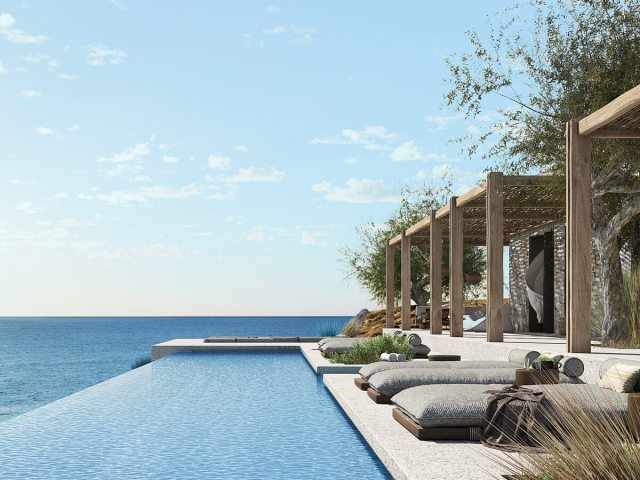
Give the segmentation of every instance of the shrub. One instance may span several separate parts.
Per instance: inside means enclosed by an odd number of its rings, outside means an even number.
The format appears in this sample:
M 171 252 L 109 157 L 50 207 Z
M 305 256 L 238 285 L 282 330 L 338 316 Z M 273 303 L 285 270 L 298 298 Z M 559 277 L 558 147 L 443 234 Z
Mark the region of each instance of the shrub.
M 536 448 L 522 446 L 516 449 L 519 455 L 505 456 L 489 455 L 496 464 L 507 470 L 511 477 L 520 480 L 555 480 L 578 479 L 627 480 L 637 479 L 640 471 L 640 452 L 635 442 L 634 435 L 629 429 L 623 416 L 615 413 L 610 413 L 613 405 L 601 396 L 560 392 L 546 397 L 554 408 L 543 416 L 549 428 L 545 428 L 536 423 L 529 434 L 540 447 Z
M 150 363 L 152 358 L 148 355 L 142 355 L 144 356 L 139 356 L 131 365 L 132 370 L 140 367 Z
M 319 336 L 325 337 L 334 336 L 338 335 L 340 333 L 342 326 L 338 321 L 334 320 L 323 320 L 317 324 L 317 329 Z
M 367 364 L 379 361 L 381 353 L 400 353 L 405 355 L 407 359 L 411 359 L 415 356 L 413 349 L 405 336 L 391 336 L 383 335 L 355 344 L 351 351 L 339 354 L 334 354 L 329 356 L 330 360 L 337 363 L 350 364 Z

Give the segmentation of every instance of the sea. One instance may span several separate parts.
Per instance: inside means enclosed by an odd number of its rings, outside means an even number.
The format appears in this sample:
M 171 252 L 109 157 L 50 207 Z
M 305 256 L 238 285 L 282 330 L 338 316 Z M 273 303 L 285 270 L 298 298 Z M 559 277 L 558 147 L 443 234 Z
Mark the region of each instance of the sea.
M 128 371 L 138 359 L 150 356 L 152 344 L 178 338 L 203 338 L 211 336 L 319 336 L 327 324 L 340 329 L 351 317 L 292 317 L 0 317 L 0 422 L 16 416 Z

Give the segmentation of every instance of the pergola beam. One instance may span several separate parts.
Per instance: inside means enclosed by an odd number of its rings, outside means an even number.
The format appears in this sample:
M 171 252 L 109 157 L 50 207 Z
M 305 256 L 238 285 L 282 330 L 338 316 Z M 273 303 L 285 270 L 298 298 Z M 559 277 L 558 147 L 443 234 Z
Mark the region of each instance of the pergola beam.
M 442 250 L 441 221 L 435 218 L 436 212 L 432 211 L 430 215 L 430 312 L 430 334 L 442 334 Z
M 487 175 L 486 218 L 487 272 L 487 326 L 486 333 L 488 342 L 503 342 L 503 300 L 504 296 L 503 265 L 503 246 L 504 242 L 503 235 L 504 222 L 503 211 L 504 202 L 503 195 L 503 174 L 496 172 L 492 172 Z
M 394 314 L 395 294 L 394 290 L 395 286 L 395 281 L 394 274 L 395 276 L 394 253 L 394 246 L 388 242 L 386 246 L 386 328 L 393 328 L 395 324 Z
M 592 195 L 591 188 L 591 139 L 578 133 L 582 122 L 574 119 L 567 123 L 566 133 L 567 151 L 566 167 L 567 171 L 566 178 L 567 225 L 566 240 L 566 272 L 567 286 L 565 303 L 566 307 L 568 353 L 588 353 L 591 349 L 591 284 L 592 280 L 591 265 L 592 253 L 591 238 Z M 600 123 L 597 119 L 605 114 L 601 113 L 585 125 L 589 128 Z
M 411 306 L 411 283 L 410 278 L 411 268 L 410 259 L 411 239 L 403 233 L 401 239 L 401 326 L 402 330 L 409 330 L 411 326 L 411 314 L 410 310 Z
M 463 336 L 463 319 L 464 307 L 463 284 L 463 240 L 464 236 L 463 223 L 463 209 L 456 206 L 456 196 L 450 199 L 449 208 L 449 286 L 450 334 L 453 337 Z
M 624 115 L 640 105 L 640 84 L 632 89 L 619 96 L 608 104 L 579 121 L 576 120 L 577 124 L 576 134 L 584 136 L 590 136 L 598 137 L 600 128 L 605 128 L 612 123 L 624 116 Z

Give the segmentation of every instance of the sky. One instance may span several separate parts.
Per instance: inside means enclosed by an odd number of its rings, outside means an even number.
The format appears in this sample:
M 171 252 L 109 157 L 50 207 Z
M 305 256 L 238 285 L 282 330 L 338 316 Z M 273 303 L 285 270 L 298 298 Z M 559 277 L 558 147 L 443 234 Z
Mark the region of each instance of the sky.
M 469 120 L 445 105 L 446 56 L 469 49 L 465 30 L 487 31 L 486 17 L 511 2 L 479 2 L 470 0 L 385 2 L 377 1 L 271 2 L 110 0 L 54 1 L 0 1 L 0 315 L 350 315 L 375 305 L 357 283 L 344 281 L 346 267 L 337 250 L 356 241 L 355 227 L 370 221 L 381 222 L 396 208 L 401 187 L 439 181 L 450 174 L 461 193 L 482 179 L 488 163 L 464 157 L 452 138 L 477 131 L 487 116 Z

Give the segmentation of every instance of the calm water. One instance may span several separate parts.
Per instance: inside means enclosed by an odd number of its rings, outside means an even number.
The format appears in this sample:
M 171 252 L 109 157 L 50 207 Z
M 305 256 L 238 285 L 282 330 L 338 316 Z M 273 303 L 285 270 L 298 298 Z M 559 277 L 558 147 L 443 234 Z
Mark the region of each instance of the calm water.
M 349 317 L 188 317 L 80 318 L 6 318 L 0 318 L 0 422 L 113 377 L 129 370 L 136 358 L 150 354 L 152 344 L 176 338 L 202 338 L 214 335 L 256 336 L 283 335 L 318 336 L 318 323 L 330 320 L 340 324 L 345 324 Z
M 141 479 L 189 478 L 294 479 L 390 478 L 383 466 L 355 430 L 299 352 L 253 352 L 181 353 L 140 368 L 23 415 L 0 424 L 0 479 L 94 478 Z

